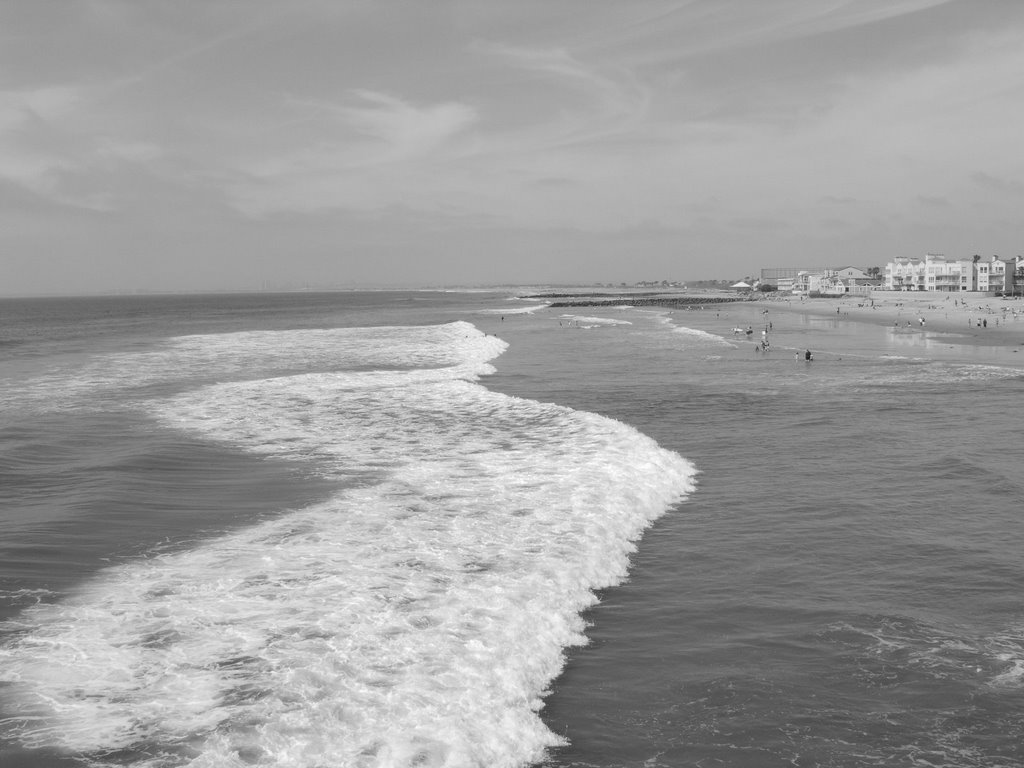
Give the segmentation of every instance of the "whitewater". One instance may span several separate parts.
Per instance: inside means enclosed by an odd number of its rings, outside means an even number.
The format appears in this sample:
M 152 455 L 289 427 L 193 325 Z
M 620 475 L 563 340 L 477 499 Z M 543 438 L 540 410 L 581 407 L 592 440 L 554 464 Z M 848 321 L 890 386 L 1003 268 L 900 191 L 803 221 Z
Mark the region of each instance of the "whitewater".
M 79 411 L 119 404 L 160 426 L 277 462 L 292 462 L 336 487 L 327 500 L 181 547 L 107 567 L 63 599 L 28 607 L 4 626 L 9 638 L 0 648 L 4 736 L 29 749 L 56 749 L 92 765 L 171 766 L 522 766 L 542 759 L 547 749 L 564 742 L 540 718 L 546 692 L 564 665 L 566 649 L 586 642 L 581 613 L 595 602 L 595 591 L 622 582 L 640 533 L 694 489 L 694 465 L 622 422 L 567 407 L 491 392 L 481 382 L 507 344 L 465 321 L 429 326 L 283 330 L 191 335 L 168 339 L 150 350 L 106 354 L 74 372 L 41 375 L 11 399 Z

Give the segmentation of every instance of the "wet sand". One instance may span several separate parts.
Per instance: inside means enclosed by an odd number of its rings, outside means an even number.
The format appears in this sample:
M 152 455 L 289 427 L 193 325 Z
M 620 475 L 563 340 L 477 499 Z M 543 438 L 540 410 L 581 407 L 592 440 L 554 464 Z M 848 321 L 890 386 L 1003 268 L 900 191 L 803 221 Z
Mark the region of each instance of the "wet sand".
M 875 292 L 872 297 L 821 298 L 775 297 L 759 299 L 758 303 L 771 311 L 795 312 L 823 316 L 841 317 L 845 320 L 881 325 L 934 335 L 953 335 L 957 344 L 1004 346 L 1024 346 L 1024 299 L 1004 299 L 970 293 L 950 295 Z
M 978 293 L 947 294 L 876 291 L 869 296 L 850 296 L 830 298 L 813 298 L 755 293 L 748 297 L 715 290 L 665 294 L 595 293 L 581 287 L 569 293 L 559 294 L 553 307 L 614 306 L 626 304 L 636 306 L 659 306 L 675 311 L 710 311 L 740 327 L 760 322 L 762 310 L 835 318 L 897 329 L 901 333 L 925 334 L 932 339 L 959 345 L 1024 348 L 1024 299 L 1004 299 Z M 531 298 L 546 298 L 543 294 Z

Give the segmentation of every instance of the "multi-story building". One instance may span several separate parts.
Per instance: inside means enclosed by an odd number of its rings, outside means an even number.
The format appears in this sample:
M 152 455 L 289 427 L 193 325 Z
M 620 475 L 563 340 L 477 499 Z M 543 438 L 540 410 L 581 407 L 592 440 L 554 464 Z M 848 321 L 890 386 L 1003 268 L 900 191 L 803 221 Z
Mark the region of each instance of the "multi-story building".
M 813 271 L 807 270 L 801 270 L 792 280 L 792 284 L 790 290 L 795 294 L 801 294 L 820 293 L 822 289 L 822 284 L 829 279 L 830 270 Z
M 788 268 L 761 268 L 761 283 L 775 286 L 780 290 L 789 290 L 793 282 L 797 280 L 798 276 L 802 273 L 810 274 L 821 273 L 825 273 L 828 269 L 823 267 L 811 268 L 799 268 L 792 267 Z
M 1024 256 L 1019 255 L 1011 262 L 1007 262 L 1008 272 L 1012 270 L 1012 274 L 1008 277 L 1010 284 L 1010 291 L 1013 296 L 1024 296 Z
M 774 276 L 768 278 L 776 281 L 776 285 L 780 291 L 791 291 L 798 294 L 820 293 L 830 295 L 849 294 L 853 293 L 868 294 L 873 284 L 876 288 L 879 283 L 866 272 L 856 267 L 847 266 L 835 268 L 824 268 L 813 270 L 797 270 L 793 276 Z M 766 273 L 782 273 L 782 269 L 762 270 L 763 277 Z
M 884 274 L 885 289 L 900 291 L 921 291 L 926 290 L 926 284 L 925 277 L 927 269 L 925 260 L 913 257 L 897 257 L 885 265 Z
M 846 266 L 835 269 L 831 273 L 835 280 L 843 285 L 843 293 L 851 295 L 869 296 L 872 290 L 881 287 L 881 279 L 877 276 L 881 269 L 873 268 L 867 271 L 853 266 Z
M 862 283 L 870 279 L 868 273 L 859 268 L 851 266 L 838 267 L 833 272 L 834 276 L 841 280 L 855 284 Z
M 925 258 L 925 290 L 941 292 L 957 292 L 977 290 L 976 272 L 971 261 L 964 259 L 948 259 L 941 255 L 927 254 Z
M 976 258 L 975 265 L 977 272 L 977 290 L 989 292 L 1010 293 L 1013 289 L 1013 281 L 1016 264 L 1016 260 L 1003 261 L 994 255 L 989 262 L 982 262 Z
M 885 286 L 887 290 L 908 291 L 959 292 L 972 291 L 995 293 L 1012 293 L 1016 284 L 1024 284 L 1024 273 L 1017 275 L 1019 268 L 1024 262 L 1021 258 L 1007 261 L 994 256 L 988 261 L 982 261 L 980 255 L 969 259 L 949 259 L 940 254 L 926 254 L 923 259 L 911 257 L 897 257 L 885 266 Z
M 827 269 L 822 271 L 814 272 L 802 270 L 791 281 L 783 280 L 779 284 L 786 286 L 785 290 L 789 290 L 798 295 L 818 294 L 825 295 L 842 295 L 850 291 L 849 285 L 854 281 L 850 280 L 845 281 L 839 278 L 837 271 L 833 269 Z
M 924 258 L 908 257 L 897 257 L 885 266 L 885 286 L 888 290 L 905 291 L 923 291 L 956 292 L 977 290 L 973 263 L 969 260 L 949 259 L 940 254 L 926 254 Z

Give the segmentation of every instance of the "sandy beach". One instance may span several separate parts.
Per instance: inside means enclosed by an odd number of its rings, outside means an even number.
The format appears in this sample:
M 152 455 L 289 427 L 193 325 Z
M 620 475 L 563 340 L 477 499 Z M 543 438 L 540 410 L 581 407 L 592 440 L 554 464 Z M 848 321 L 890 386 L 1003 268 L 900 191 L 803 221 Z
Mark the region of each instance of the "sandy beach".
M 1019 299 L 1004 299 L 974 294 L 948 295 L 897 293 L 877 293 L 870 297 L 802 299 L 792 297 L 764 300 L 772 310 L 797 311 L 820 315 L 839 315 L 851 321 L 891 327 L 915 333 L 927 333 L 931 335 L 955 335 L 957 344 L 1016 346 L 1024 345 L 1024 302 Z
M 840 316 L 847 320 L 889 326 L 909 332 L 956 337 L 953 343 L 992 346 L 1024 346 L 1024 301 L 1017 299 L 1005 299 L 968 293 L 952 295 L 876 292 L 870 297 L 819 298 L 769 297 L 757 300 L 771 311 L 797 312 L 823 316 Z
M 728 303 L 730 295 L 722 291 L 690 292 L 683 294 L 621 294 L 617 296 L 580 290 L 567 294 L 559 294 L 555 307 L 610 306 L 625 304 L 636 306 L 662 306 L 674 310 L 706 310 L 714 308 L 725 316 L 729 307 L 744 310 L 757 306 L 759 311 L 797 313 L 873 324 L 893 328 L 902 333 L 926 334 L 932 338 L 960 345 L 1024 347 L 1024 300 L 1003 298 L 977 293 L 944 294 L 876 291 L 871 296 L 853 296 L 812 298 L 756 293 L 748 300 L 738 296 L 736 301 Z M 545 298 L 544 293 L 531 298 Z

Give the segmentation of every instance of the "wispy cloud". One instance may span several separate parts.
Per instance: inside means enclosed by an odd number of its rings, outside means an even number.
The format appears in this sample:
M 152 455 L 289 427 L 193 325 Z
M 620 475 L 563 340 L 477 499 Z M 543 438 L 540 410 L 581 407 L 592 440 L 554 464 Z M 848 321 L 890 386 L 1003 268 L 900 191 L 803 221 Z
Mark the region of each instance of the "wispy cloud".
M 22 128 L 32 121 L 49 121 L 66 117 L 81 103 L 85 94 L 84 88 L 67 85 L 49 85 L 29 89 L 0 91 L 0 131 L 6 131 Z
M 0 178 L 29 190 L 36 195 L 69 202 L 68 196 L 61 193 L 60 175 L 76 168 L 80 161 L 59 138 L 62 125 L 74 117 L 85 96 L 83 89 L 69 86 L 45 86 L 26 90 L 0 92 Z M 86 203 L 87 208 L 94 203 Z
M 555 97 L 546 102 L 547 109 L 538 115 L 539 122 L 548 121 L 552 141 L 575 143 L 618 134 L 636 127 L 647 119 L 651 100 L 650 90 L 628 69 L 607 63 L 603 66 L 588 64 L 563 48 L 535 48 L 494 42 L 476 41 L 473 45 L 474 51 L 497 59 L 511 67 L 531 72 L 542 78 L 546 87 L 554 90 Z
M 762 22 L 748 31 L 751 39 L 792 39 L 863 26 L 933 8 L 957 0 L 832 0 L 828 2 L 807 2 L 803 0 L 785 0 L 781 3 L 759 3 Z M 755 3 L 742 3 L 744 11 L 753 11 Z
M 247 215 L 259 216 L 276 211 L 306 212 L 344 208 L 354 210 L 377 210 L 397 204 L 434 207 L 429 198 L 452 186 L 451 173 L 438 170 L 467 152 L 472 143 L 464 136 L 480 120 L 476 108 L 454 100 L 422 105 L 384 93 L 362 89 L 353 91 L 349 99 L 340 103 L 322 102 L 304 104 L 315 113 L 328 118 L 320 131 L 321 140 L 313 146 L 290 147 L 269 157 L 257 156 L 241 163 L 242 172 L 229 183 L 229 198 Z
M 463 103 L 446 102 L 420 107 L 390 95 L 367 90 L 355 91 L 358 103 L 338 108 L 335 113 L 352 129 L 382 145 L 383 157 L 392 160 L 421 156 L 441 146 L 477 122 L 478 116 L 476 109 Z

